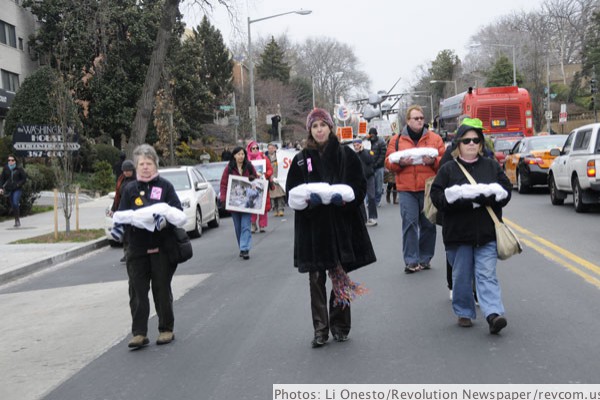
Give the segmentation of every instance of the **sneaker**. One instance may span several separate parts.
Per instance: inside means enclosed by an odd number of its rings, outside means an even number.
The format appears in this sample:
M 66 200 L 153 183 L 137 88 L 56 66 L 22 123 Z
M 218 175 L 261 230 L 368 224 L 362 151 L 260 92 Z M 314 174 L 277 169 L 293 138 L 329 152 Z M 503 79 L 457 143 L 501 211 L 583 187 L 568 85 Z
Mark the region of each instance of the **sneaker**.
M 248 260 L 249 258 L 249 251 L 247 250 L 245 251 L 243 251 L 240 253 L 242 258 L 245 260 Z
M 312 347 L 315 348 L 321 347 L 325 345 L 328 339 L 321 336 L 315 336 L 313 340 L 311 342 Z
M 411 274 L 420 271 L 421 269 L 420 265 L 415 263 L 416 264 L 410 264 L 405 267 L 404 272 L 407 274 Z
M 472 327 L 473 325 L 473 324 L 470 318 L 463 317 L 459 317 L 458 320 L 458 325 L 461 327 Z
M 284 216 L 284 211 L 282 210 L 279 211 L 279 216 L 282 217 Z
M 431 269 L 431 264 L 429 263 L 421 263 L 419 264 L 422 270 L 427 270 Z
M 130 348 L 140 348 L 148 344 L 149 344 L 149 340 L 146 336 L 142 335 L 136 335 L 129 341 L 128 346 Z
M 490 334 L 498 334 L 501 330 L 507 326 L 507 321 L 504 317 L 494 313 L 495 314 L 491 314 L 486 318 L 488 322 Z
M 377 220 L 375 219 L 368 219 L 366 223 L 364 224 L 369 227 L 373 226 L 376 226 L 377 224 Z
M 265 227 L 260 227 L 259 231 L 260 233 L 264 233 L 265 231 Z
M 349 339 L 347 334 L 338 333 L 334 333 L 333 336 L 334 340 L 337 342 L 344 342 L 348 340 Z
M 174 336 L 173 332 L 169 331 L 163 331 L 165 332 L 160 332 L 159 336 L 156 342 L 157 345 L 162 345 L 170 343 L 174 340 Z

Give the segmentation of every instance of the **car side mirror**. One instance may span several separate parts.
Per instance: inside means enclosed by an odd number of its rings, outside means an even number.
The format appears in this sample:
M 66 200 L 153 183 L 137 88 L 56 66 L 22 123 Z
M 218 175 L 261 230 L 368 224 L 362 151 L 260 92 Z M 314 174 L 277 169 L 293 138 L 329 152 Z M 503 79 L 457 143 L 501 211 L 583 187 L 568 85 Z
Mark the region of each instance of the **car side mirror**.
M 196 185 L 196 190 L 204 190 L 208 189 L 209 183 L 207 182 L 198 182 Z
M 554 148 L 550 150 L 550 155 L 554 157 L 557 157 L 561 155 L 561 150 L 557 148 Z

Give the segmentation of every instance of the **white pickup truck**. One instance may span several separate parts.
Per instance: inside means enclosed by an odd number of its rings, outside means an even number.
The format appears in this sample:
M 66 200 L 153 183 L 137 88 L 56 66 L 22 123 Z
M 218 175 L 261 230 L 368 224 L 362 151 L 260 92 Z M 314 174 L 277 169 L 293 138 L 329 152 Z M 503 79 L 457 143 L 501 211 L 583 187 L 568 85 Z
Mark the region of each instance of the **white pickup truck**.
M 556 149 L 551 150 L 550 154 L 556 157 L 550 167 L 548 177 L 548 183 L 552 205 L 562 205 L 568 194 L 572 192 L 575 211 L 579 213 L 587 211 L 590 205 L 600 203 L 600 175 L 597 170 L 600 166 L 600 123 L 594 123 L 576 128 L 570 133 L 564 145 L 562 150 Z

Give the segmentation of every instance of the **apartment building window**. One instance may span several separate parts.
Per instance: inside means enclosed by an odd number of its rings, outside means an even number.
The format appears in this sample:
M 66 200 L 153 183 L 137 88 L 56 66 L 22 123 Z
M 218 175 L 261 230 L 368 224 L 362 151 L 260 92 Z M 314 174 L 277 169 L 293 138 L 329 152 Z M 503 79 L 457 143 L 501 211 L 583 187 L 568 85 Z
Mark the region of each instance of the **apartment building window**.
M 24 49 L 23 38 L 18 38 L 19 48 L 19 49 L 23 51 Z
M 12 25 L 0 20 L 0 43 L 2 43 L 10 46 L 16 48 L 17 44 L 15 26 Z
M 5 70 L 1 70 L 2 87 L 6 90 L 12 92 L 16 92 L 19 88 L 19 75 Z

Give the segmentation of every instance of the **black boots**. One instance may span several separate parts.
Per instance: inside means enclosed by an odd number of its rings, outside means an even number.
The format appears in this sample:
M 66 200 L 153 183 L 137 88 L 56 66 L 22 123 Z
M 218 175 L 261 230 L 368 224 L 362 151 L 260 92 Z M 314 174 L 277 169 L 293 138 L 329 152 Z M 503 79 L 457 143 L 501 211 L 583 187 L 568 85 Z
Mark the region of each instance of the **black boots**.
M 14 227 L 19 227 L 21 226 L 20 221 L 20 211 L 17 207 L 17 209 L 13 209 L 15 218 L 15 222 Z

